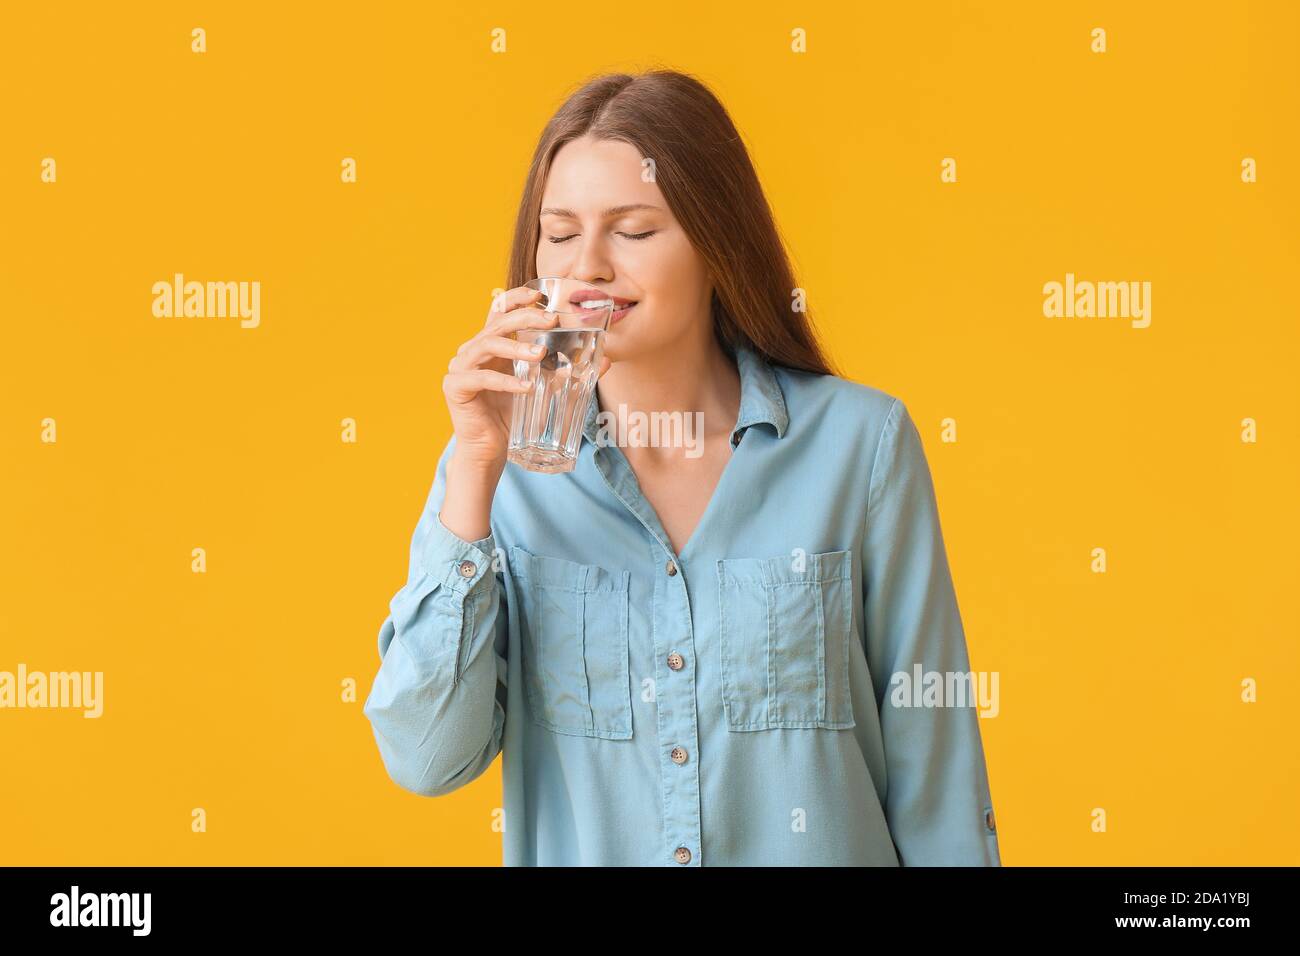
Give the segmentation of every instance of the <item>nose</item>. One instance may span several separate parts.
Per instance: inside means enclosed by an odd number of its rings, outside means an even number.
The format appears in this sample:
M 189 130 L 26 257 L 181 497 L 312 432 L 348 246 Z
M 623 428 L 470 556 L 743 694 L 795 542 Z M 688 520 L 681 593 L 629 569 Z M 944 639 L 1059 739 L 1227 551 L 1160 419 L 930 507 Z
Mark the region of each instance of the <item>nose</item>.
M 570 277 L 588 283 L 612 280 L 612 270 L 603 243 L 600 239 L 590 240 L 583 236 L 579 250 L 578 256 L 570 271 Z

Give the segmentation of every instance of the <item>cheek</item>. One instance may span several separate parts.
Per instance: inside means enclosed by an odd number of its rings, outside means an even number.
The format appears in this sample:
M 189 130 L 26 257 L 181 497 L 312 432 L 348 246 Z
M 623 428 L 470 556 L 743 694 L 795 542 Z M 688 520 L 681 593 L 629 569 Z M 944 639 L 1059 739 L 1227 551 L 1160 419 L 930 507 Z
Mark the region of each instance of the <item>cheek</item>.
M 554 267 L 559 261 L 557 257 L 557 251 L 559 247 L 543 239 L 539 242 L 535 258 L 535 263 L 537 275 L 541 276 L 557 274 Z
M 660 243 L 637 258 L 635 265 L 628 270 L 635 280 L 636 284 L 653 303 L 670 307 L 675 314 L 692 311 L 701 299 L 706 297 L 707 275 L 703 261 L 688 241 L 681 237 L 678 241 Z

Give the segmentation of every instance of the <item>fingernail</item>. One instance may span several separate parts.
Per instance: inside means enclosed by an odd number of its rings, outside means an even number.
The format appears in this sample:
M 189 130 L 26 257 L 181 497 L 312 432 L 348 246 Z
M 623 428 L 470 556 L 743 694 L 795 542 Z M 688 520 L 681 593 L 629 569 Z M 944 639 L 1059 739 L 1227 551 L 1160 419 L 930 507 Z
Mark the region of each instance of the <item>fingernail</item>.
M 540 353 L 544 351 L 544 346 L 540 345 L 530 345 L 530 351 L 534 353 Z

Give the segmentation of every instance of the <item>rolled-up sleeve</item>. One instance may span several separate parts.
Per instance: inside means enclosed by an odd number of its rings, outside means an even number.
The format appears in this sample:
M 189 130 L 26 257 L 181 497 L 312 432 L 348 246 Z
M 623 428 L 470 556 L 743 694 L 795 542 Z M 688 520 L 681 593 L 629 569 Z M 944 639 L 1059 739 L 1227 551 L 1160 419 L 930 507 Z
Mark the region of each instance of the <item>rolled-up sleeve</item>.
M 466 785 L 482 774 L 500 752 L 506 714 L 507 646 L 508 637 L 505 592 L 494 533 L 476 541 L 465 541 L 441 524 L 439 513 L 446 489 L 446 463 L 454 447 L 454 435 L 440 458 L 432 488 L 411 540 L 408 579 L 390 601 L 389 612 L 377 635 L 381 664 L 363 709 L 372 726 L 382 759 L 391 779 L 407 790 L 427 796 L 441 796 Z
M 865 566 L 866 653 L 879 708 L 887 775 L 885 814 L 902 865 L 1001 865 L 978 713 L 979 675 L 970 674 L 968 650 L 941 532 L 934 486 L 919 434 L 902 400 L 894 399 L 881 429 L 869 482 Z M 916 678 L 932 682 L 934 673 L 943 681 L 940 706 L 917 704 Z M 955 701 L 947 691 L 956 685 L 975 692 Z

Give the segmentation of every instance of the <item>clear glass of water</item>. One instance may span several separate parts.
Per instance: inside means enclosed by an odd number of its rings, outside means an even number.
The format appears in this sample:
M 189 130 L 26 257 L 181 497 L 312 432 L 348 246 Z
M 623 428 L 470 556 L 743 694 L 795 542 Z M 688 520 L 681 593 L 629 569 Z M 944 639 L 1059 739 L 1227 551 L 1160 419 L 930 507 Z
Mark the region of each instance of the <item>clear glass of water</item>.
M 591 401 L 595 400 L 595 387 L 603 353 L 603 341 L 614 311 L 612 298 L 595 286 L 572 278 L 546 276 L 530 280 L 524 285 L 543 294 L 531 308 L 558 315 L 554 327 L 517 330 L 513 335 L 518 341 L 546 346 L 546 354 L 538 361 L 513 360 L 515 374 L 532 387 L 513 396 L 511 428 L 507 459 L 533 472 L 560 473 L 574 470 L 582 437 L 582 429 Z

